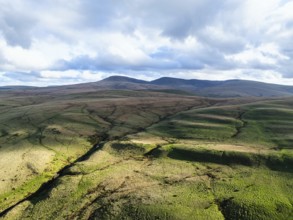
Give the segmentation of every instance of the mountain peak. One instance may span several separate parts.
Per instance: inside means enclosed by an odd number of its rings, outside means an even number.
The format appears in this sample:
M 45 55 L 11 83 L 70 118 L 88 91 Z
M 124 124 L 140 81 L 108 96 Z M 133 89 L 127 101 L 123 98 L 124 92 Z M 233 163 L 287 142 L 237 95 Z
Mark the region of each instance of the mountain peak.
M 105 82 L 123 82 L 138 83 L 147 83 L 147 81 L 141 80 L 136 79 L 124 76 L 114 75 L 115 76 L 111 76 L 100 81 Z

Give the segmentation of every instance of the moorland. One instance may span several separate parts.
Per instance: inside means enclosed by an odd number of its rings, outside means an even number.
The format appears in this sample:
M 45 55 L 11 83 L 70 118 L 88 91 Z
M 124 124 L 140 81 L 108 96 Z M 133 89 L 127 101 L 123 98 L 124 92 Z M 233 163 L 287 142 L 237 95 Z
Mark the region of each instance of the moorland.
M 293 219 L 293 87 L 238 80 L 220 82 L 164 78 L 150 82 L 122 77 L 111 77 L 100 82 L 67 86 L 39 88 L 33 87 L 1 87 L 0 95 L 0 219 L 7 219 L 257 219 Z

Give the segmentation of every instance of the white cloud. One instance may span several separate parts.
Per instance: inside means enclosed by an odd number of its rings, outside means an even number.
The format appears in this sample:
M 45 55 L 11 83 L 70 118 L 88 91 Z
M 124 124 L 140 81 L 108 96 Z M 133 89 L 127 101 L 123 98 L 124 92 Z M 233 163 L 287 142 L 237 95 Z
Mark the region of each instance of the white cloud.
M 252 62 L 257 62 L 262 64 L 277 65 L 279 60 L 289 60 L 290 58 L 280 53 L 280 52 L 277 46 L 273 43 L 268 43 L 270 44 L 262 44 L 258 47 L 254 48 L 253 46 L 249 45 L 247 46 L 245 50 L 237 54 L 229 55 L 225 56 L 226 59 L 231 60 L 234 62 L 239 62 L 243 64 L 249 64 Z
M 148 79 L 167 75 L 171 73 L 175 76 L 186 78 L 197 77 L 204 77 L 208 79 L 247 78 L 256 80 L 269 81 L 276 80 L 276 83 L 289 83 L 293 77 L 293 68 L 292 64 L 293 52 L 293 2 L 281 0 L 250 0 L 244 1 L 236 0 L 170 0 L 154 1 L 136 0 L 131 2 L 123 0 L 114 3 L 106 0 L 74 0 L 70 1 L 46 0 L 37 2 L 33 0 L 12 0 L 8 1 L 0 0 L 0 72 L 10 72 L 6 76 L 0 75 L 2 82 L 26 82 L 30 79 L 32 84 L 41 82 L 45 85 L 81 82 L 98 80 L 111 74 L 121 74 Z M 41 73 L 39 77 L 35 72 Z

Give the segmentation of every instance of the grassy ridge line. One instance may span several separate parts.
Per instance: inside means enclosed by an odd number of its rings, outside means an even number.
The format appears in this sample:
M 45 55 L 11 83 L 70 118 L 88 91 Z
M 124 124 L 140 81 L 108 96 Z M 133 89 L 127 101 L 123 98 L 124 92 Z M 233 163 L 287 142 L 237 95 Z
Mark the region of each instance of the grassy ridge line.
M 148 144 L 137 144 L 129 142 L 113 143 L 111 147 L 121 156 L 121 154 L 125 156 L 128 154 L 139 157 L 144 151 L 144 155 L 148 157 L 154 157 L 156 161 L 165 161 L 169 158 L 188 163 L 205 165 L 209 167 L 218 167 L 214 170 L 209 170 L 206 174 L 210 182 L 210 188 L 215 198 L 215 202 L 219 207 L 226 219 L 267 219 L 270 215 L 272 219 L 290 219 L 292 206 L 288 197 L 293 192 L 289 191 L 284 195 L 282 189 L 282 184 L 286 184 L 286 189 L 290 188 L 290 177 L 292 177 L 293 165 L 293 156 L 274 154 L 257 154 L 249 152 L 240 152 L 226 151 L 226 152 L 201 148 L 202 149 L 194 149 L 190 146 L 178 145 L 179 144 L 155 145 L 152 147 Z M 178 184 L 186 179 L 193 178 L 185 174 L 180 178 L 174 179 Z M 234 171 L 225 174 L 220 170 L 226 167 L 231 167 Z M 267 197 L 274 197 L 268 202 L 262 199 Z M 241 175 L 237 174 L 240 169 L 245 171 Z M 245 196 L 239 192 L 242 191 L 247 191 Z M 267 187 L 272 183 L 274 188 Z M 229 177 L 223 179 L 226 174 Z M 277 206 L 277 210 L 274 212 L 275 206 Z M 247 180 L 242 179 L 248 176 Z M 245 200 L 246 196 L 250 199 Z M 254 180 L 255 177 L 260 180 Z M 228 183 L 221 182 L 224 181 Z
M 145 219 L 152 219 L 159 215 L 161 220 L 168 216 L 168 220 L 177 215 L 179 219 L 186 219 L 188 214 L 184 214 L 185 218 L 182 218 L 182 214 L 186 211 L 190 212 L 189 207 L 192 203 L 194 209 L 194 201 L 190 203 L 184 208 L 182 206 L 183 201 L 181 199 L 187 200 L 192 199 L 187 195 L 180 195 L 184 193 L 195 195 L 205 195 L 205 199 L 211 191 L 214 196 L 214 202 L 204 200 L 200 201 L 202 212 L 205 210 L 210 213 L 209 218 L 218 219 L 224 219 L 219 217 L 217 213 L 210 214 L 215 209 L 214 205 L 216 201 L 218 206 L 222 208 L 227 219 L 235 219 L 230 216 L 236 216 L 236 219 L 247 219 L 246 216 L 260 216 L 256 219 L 267 219 L 262 216 L 268 217 L 268 213 L 272 213 L 272 207 L 276 201 L 284 212 L 283 216 L 289 216 L 288 211 L 290 207 L 286 198 L 282 198 L 282 194 L 269 202 L 268 207 L 263 207 L 263 202 L 261 198 L 257 198 L 257 207 L 264 208 L 264 214 L 258 214 L 258 208 L 249 210 L 248 204 L 252 202 L 252 200 L 244 201 L 238 199 L 242 198 L 239 190 L 244 191 L 249 188 L 253 189 L 252 194 L 258 195 L 258 191 L 262 186 L 259 181 L 255 186 L 249 186 L 255 183 L 253 178 L 269 178 L 273 173 L 277 180 L 279 177 L 277 172 L 269 171 L 263 167 L 246 167 L 235 165 L 232 170 L 228 166 L 220 164 L 215 165 L 209 161 L 205 161 L 205 163 L 191 162 L 185 162 L 186 160 L 172 160 L 158 155 L 152 160 L 143 160 L 143 156 L 156 147 L 142 144 L 136 144 L 126 141 L 109 143 L 103 150 L 121 159 L 119 163 L 114 163 L 104 168 L 99 167 L 94 171 L 83 172 L 86 177 L 96 172 L 96 175 L 102 175 L 108 169 L 109 178 L 115 177 L 115 169 L 119 170 L 123 168 L 123 164 L 130 160 L 136 161 L 135 167 L 126 167 L 127 170 L 134 169 L 134 173 L 139 174 L 145 174 L 144 178 L 150 178 L 159 181 L 159 185 L 163 184 L 164 188 L 169 187 L 168 190 L 171 194 L 165 202 L 156 204 L 139 206 L 131 203 L 131 199 L 136 200 L 132 196 L 131 190 L 135 190 L 129 186 L 126 187 L 130 192 L 125 195 L 129 199 L 128 203 L 133 205 L 130 207 L 126 206 L 128 211 L 120 215 L 121 218 L 127 216 L 135 217 L 140 220 L 144 216 L 150 216 Z M 107 200 L 115 195 L 123 192 L 123 186 L 125 182 L 111 190 L 107 190 L 102 187 L 102 194 L 96 197 L 90 197 L 93 202 L 86 203 L 86 207 L 90 204 L 101 203 L 101 200 Z M 239 213 L 235 212 L 227 213 L 228 209 L 226 205 L 227 195 L 229 199 L 237 195 L 237 200 L 232 199 L 233 204 L 236 203 L 233 207 L 240 205 Z M 103 213 L 105 208 L 108 212 L 115 211 L 110 208 L 106 208 L 111 202 L 102 205 L 103 209 L 98 207 L 98 219 L 107 219 Z M 204 179 L 209 178 L 200 184 L 191 182 L 189 186 L 188 182 L 192 180 Z M 190 166 L 197 169 L 199 173 L 194 176 L 194 168 L 190 174 L 187 168 Z M 80 219 L 88 219 L 82 217 L 84 213 L 76 212 L 80 214 L 70 215 Z M 88 198 L 94 191 L 89 189 L 82 198 Z M 155 169 L 153 173 L 149 171 L 151 163 L 158 164 L 152 169 Z M 269 188 L 265 188 L 263 193 L 273 193 Z M 280 219 L 280 214 L 276 213 L 272 219 Z M 243 183 L 243 175 L 248 177 L 253 176 Z M 207 219 L 207 216 L 198 218 L 199 212 L 194 219 Z M 162 148 L 170 149 L 170 145 L 163 145 Z M 190 191 L 184 187 L 189 187 L 194 183 L 194 185 Z M 150 163 L 141 169 L 139 167 L 145 163 Z M 169 166 L 175 162 L 179 167 L 175 167 Z M 276 185 L 273 190 L 279 189 L 280 185 Z M 172 173 L 176 175 L 171 176 L 166 179 L 166 175 L 170 175 Z M 174 205 L 167 205 L 170 201 L 174 202 Z M 207 171 L 201 170 L 207 165 Z M 233 185 L 229 185 L 232 177 Z M 234 177 L 237 173 L 241 177 Z M 87 209 L 83 206 L 85 214 Z M 172 193 L 177 196 L 172 198 Z M 233 152 L 229 155 L 233 158 Z M 174 213 L 174 206 L 176 211 L 178 214 Z M 237 182 L 242 180 L 242 184 Z M 276 196 L 276 192 L 274 192 L 273 196 Z M 233 206 L 229 202 L 229 207 Z M 229 194 L 224 192 L 228 190 Z M 278 184 L 275 179 L 274 183 Z M 228 183 L 221 182 L 224 181 Z
M 179 160 L 184 160 L 198 162 L 204 162 L 220 164 L 227 165 L 243 165 L 247 166 L 256 167 L 265 166 L 272 170 L 278 171 L 289 172 L 293 172 L 293 155 L 281 153 L 258 154 L 249 152 L 224 151 L 207 149 L 203 148 L 187 148 L 183 145 L 181 147 L 177 145 L 173 146 L 168 145 L 167 148 L 162 147 L 158 148 L 152 153 L 155 155 L 166 155 L 171 158 Z
M 274 102 L 266 102 L 261 103 L 240 105 L 238 106 L 215 107 L 204 109 L 196 110 L 177 115 L 177 116 L 156 126 L 149 130 L 150 133 L 159 136 L 170 137 L 181 139 L 189 139 L 206 140 L 248 144 L 253 145 L 265 146 L 268 148 L 276 148 L 276 144 L 279 150 L 285 149 L 289 150 L 292 146 L 293 142 L 292 130 L 293 126 L 292 122 L 293 112 L 284 104 L 284 106 L 275 106 Z

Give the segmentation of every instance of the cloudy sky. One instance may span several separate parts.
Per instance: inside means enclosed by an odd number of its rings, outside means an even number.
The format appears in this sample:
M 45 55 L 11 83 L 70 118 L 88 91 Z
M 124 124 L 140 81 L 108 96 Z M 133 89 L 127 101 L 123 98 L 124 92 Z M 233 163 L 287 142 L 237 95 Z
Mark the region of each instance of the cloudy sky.
M 149 80 L 165 76 L 217 80 L 230 79 L 234 78 L 293 85 L 293 1 L 287 0 L 152 0 L 22 0 L 0 0 L 0 85 L 32 85 L 39 86 L 67 84 L 96 81 L 111 75 L 124 75 Z

